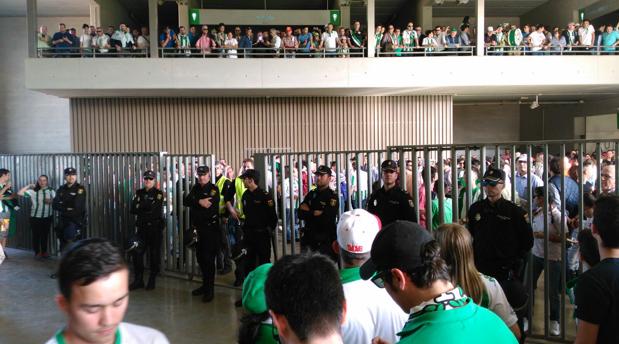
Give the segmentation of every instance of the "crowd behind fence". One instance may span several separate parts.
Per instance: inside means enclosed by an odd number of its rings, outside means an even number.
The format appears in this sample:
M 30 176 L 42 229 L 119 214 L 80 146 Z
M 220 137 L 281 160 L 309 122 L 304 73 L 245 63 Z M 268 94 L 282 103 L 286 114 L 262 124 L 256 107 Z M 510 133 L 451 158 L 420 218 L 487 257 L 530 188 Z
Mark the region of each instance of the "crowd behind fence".
M 160 57 L 290 58 L 297 57 L 366 57 L 368 45 L 367 33 L 358 20 L 349 28 L 328 24 L 323 27 L 295 27 L 274 28 L 260 32 L 254 32 L 251 27 L 236 26 L 232 31 L 223 23 L 211 28 L 207 25 L 173 28 L 169 26 L 162 27 L 159 36 L 151 37 L 148 27 L 132 30 L 125 24 L 103 28 L 84 24 L 80 36 L 75 28 L 68 29 L 61 23 L 58 31 L 50 35 L 46 26 L 40 28 L 37 39 L 38 57 L 148 57 L 151 44 L 157 44 Z M 603 24 L 596 29 L 587 18 L 581 23 L 569 23 L 563 28 L 546 26 L 542 24 L 520 26 L 502 22 L 495 27 L 489 26 L 484 34 L 485 55 L 499 56 L 508 55 L 615 55 L 619 42 L 619 24 Z M 426 30 L 410 21 L 403 29 L 390 25 L 377 25 L 374 32 L 376 57 L 429 56 L 475 56 L 477 34 L 465 20 L 459 27 L 439 26 Z

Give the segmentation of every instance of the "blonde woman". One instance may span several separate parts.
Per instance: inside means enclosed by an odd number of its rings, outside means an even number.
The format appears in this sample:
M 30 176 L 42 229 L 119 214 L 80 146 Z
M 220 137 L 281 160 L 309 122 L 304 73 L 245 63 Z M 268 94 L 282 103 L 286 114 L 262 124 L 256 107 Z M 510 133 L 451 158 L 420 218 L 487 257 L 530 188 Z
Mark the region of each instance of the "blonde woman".
M 514 311 L 508 302 L 506 297 L 498 281 L 491 277 L 481 274 L 475 266 L 473 253 L 472 238 L 467 229 L 461 225 L 457 224 L 443 224 L 437 228 L 435 233 L 436 239 L 440 246 L 442 256 L 450 268 L 450 274 L 453 283 L 461 287 L 466 295 L 470 296 L 476 303 L 492 311 L 500 317 L 506 324 L 515 336 L 520 339 L 521 333 L 517 323 L 517 317 Z

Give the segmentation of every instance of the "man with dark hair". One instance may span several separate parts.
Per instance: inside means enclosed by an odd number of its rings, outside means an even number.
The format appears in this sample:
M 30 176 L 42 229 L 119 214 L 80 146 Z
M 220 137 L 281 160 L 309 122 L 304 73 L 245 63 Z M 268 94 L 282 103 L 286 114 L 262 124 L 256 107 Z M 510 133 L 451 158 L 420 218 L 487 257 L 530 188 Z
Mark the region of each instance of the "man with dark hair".
M 601 196 L 595 203 L 592 232 L 597 241 L 601 260 L 598 264 L 579 277 L 575 292 L 576 316 L 579 320 L 577 334 L 575 343 L 579 344 L 586 343 L 619 343 L 619 333 L 616 327 L 619 322 L 619 195 Z
M 342 327 L 342 338 L 345 343 L 370 343 L 374 337 L 380 337 L 394 344 L 398 339 L 396 334 L 405 324 L 407 316 L 383 289 L 376 288 L 370 281 L 362 280 L 359 271 L 361 266 L 369 259 L 372 242 L 380 230 L 380 222 L 377 217 L 362 209 L 356 209 L 342 214 L 337 228 L 337 240 L 333 244 L 333 249 L 340 258 L 340 263 L 343 268 L 340 272 L 340 276 L 347 302 L 347 318 Z
M 373 192 L 367 202 L 367 210 L 380 218 L 382 224 L 386 225 L 398 220 L 403 220 L 417 222 L 414 205 L 410 195 L 405 192 L 397 185 L 398 175 L 398 164 L 392 160 L 385 160 L 381 165 L 383 184 L 381 188 Z
M 323 164 L 315 170 L 316 189 L 310 191 L 303 200 L 299 208 L 299 219 L 305 221 L 305 226 L 301 240 L 301 247 L 305 250 L 310 250 L 330 256 L 336 261 L 337 257 L 331 249 L 331 245 L 336 238 L 336 217 L 338 213 L 338 196 L 329 186 L 332 174 L 332 170 Z
M 340 332 L 340 327 L 345 318 L 346 312 L 346 303 L 339 276 L 334 264 L 328 257 L 318 254 L 286 256 L 276 262 L 269 272 L 265 286 L 266 303 L 274 323 L 278 331 L 280 341 L 285 344 L 318 342 L 323 343 L 342 343 Z
M 242 207 L 245 215 L 245 221 L 243 225 L 243 245 L 247 251 L 244 269 L 244 277 L 257 266 L 270 262 L 271 252 L 271 243 L 272 231 L 276 228 L 278 221 L 273 199 L 271 194 L 259 187 L 260 175 L 259 171 L 254 169 L 247 169 L 240 177 L 243 181 L 246 189 L 241 198 Z
M 77 182 L 77 171 L 74 167 L 69 167 L 64 170 L 65 182 L 57 191 L 52 204 L 53 209 L 59 212 L 60 220 L 56 228 L 56 234 L 60 241 L 60 247 L 61 251 L 71 242 L 81 239 L 86 221 L 86 192 L 84 187 Z
M 67 325 L 59 330 L 46 344 L 82 343 L 143 343 L 164 344 L 169 342 L 161 332 L 150 328 L 122 322 L 129 303 L 129 271 L 118 248 L 105 239 L 93 238 L 77 242 L 70 246 L 61 259 L 57 273 L 58 278 L 59 292 L 55 299 L 59 309 L 67 316 Z
M 183 205 L 190 208 L 190 222 L 192 227 L 197 233 L 198 237 L 196 249 L 196 257 L 202 273 L 202 286 L 192 291 L 192 296 L 203 295 L 202 302 L 209 302 L 213 300 L 214 296 L 214 282 L 216 266 L 215 259 L 220 249 L 219 216 L 219 200 L 220 196 L 219 191 L 215 185 L 211 182 L 211 176 L 209 166 L 198 166 L 196 173 L 198 177 L 197 182 L 190 191 L 184 198 Z
M 155 283 L 156 277 L 159 272 L 161 257 L 162 232 L 164 227 L 163 210 L 164 197 L 162 192 L 156 186 L 156 172 L 149 170 L 143 173 L 144 188 L 137 190 L 132 202 L 131 213 L 137 216 L 136 225 L 137 229 L 136 234 L 136 242 L 137 246 L 132 250 L 135 278 L 133 282 L 130 286 L 130 290 L 132 290 L 144 287 L 143 277 L 144 265 L 144 254 L 148 251 L 149 255 L 150 269 L 150 273 L 146 289 L 151 290 L 155 288 Z
M 449 268 L 441 257 L 438 243 L 432 239 L 431 234 L 416 223 L 405 221 L 396 221 L 382 229 L 375 238 L 372 246 L 370 259 L 361 266 L 360 274 L 363 279 L 371 279 L 377 287 L 384 288 L 403 311 L 411 313 L 409 319 L 400 333 L 400 343 L 430 343 L 434 342 L 451 343 L 517 343 L 516 338 L 499 317 L 490 311 L 478 305 L 459 288 L 452 284 L 449 273 Z M 375 339 L 374 343 L 387 343 L 382 339 Z

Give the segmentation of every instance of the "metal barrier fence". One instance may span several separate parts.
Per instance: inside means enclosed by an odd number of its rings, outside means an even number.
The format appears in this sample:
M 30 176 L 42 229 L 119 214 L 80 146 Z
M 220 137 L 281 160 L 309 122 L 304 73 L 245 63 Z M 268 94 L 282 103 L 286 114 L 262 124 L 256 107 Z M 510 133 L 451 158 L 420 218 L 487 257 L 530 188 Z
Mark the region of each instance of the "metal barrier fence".
M 60 58 L 64 57 L 71 58 L 79 58 L 77 57 L 92 58 L 118 57 L 129 58 L 144 58 L 149 57 L 149 49 L 129 48 L 123 48 L 117 49 L 113 47 L 103 48 L 91 48 L 69 47 L 58 47 L 54 48 L 37 48 L 37 56 L 40 58 Z
M 566 55 L 613 55 L 617 54 L 615 46 L 597 46 L 587 47 L 563 45 L 545 45 L 534 48 L 530 46 L 520 45 L 518 46 L 489 46 L 485 48 L 485 55 L 492 56 L 524 56 L 538 56 L 557 55 L 561 56 Z
M 134 225 L 134 217 L 130 213 L 131 202 L 135 189 L 140 188 L 142 184 L 142 173 L 148 169 L 159 170 L 160 153 L 103 153 L 89 154 L 0 154 L 0 167 L 11 170 L 12 189 L 15 194 L 26 185 L 36 182 L 39 176 L 43 174 L 48 175 L 50 187 L 56 190 L 65 183 L 63 171 L 67 167 L 73 167 L 77 169 L 79 183 L 85 187 L 87 198 L 86 211 L 87 215 L 86 236 L 102 236 L 119 243 L 124 242 L 129 236 Z M 21 210 L 15 212 L 16 226 L 15 236 L 8 241 L 11 246 L 23 248 L 31 248 L 32 238 L 29 222 L 30 206 L 28 201 L 20 197 L 19 202 Z M 50 231 L 48 253 L 57 254 L 56 236 Z
M 320 58 L 331 57 L 365 57 L 365 48 L 352 48 L 322 49 L 314 48 L 308 49 L 298 48 L 255 48 L 196 48 L 186 47 L 184 48 L 159 48 L 160 56 L 164 58 L 177 57 L 225 58 L 277 58 L 316 57 Z
M 456 222 L 467 225 L 467 210 L 472 203 L 485 198 L 484 191 L 480 184 L 481 178 L 490 164 L 506 171 L 507 179 L 503 196 L 524 208 L 531 220 L 536 209 L 533 194 L 532 175 L 540 172 L 539 166 L 549 167 L 551 153 L 558 157 L 565 157 L 567 152 L 576 151 L 574 162 L 578 165 L 576 176 L 584 176 L 585 151 L 598 158 L 597 168 L 590 178 L 594 178 L 593 189 L 600 190 L 602 186 L 602 169 L 600 164 L 603 150 L 619 151 L 619 140 L 595 141 L 578 140 L 573 141 L 520 142 L 464 145 L 397 146 L 389 147 L 385 150 L 306 152 L 287 152 L 256 155 L 256 166 L 265 176 L 264 187 L 272 192 L 282 224 L 277 232 L 278 252 L 285 254 L 300 252 L 297 229 L 304 227 L 295 212 L 313 183 L 313 170 L 323 164 L 333 168 L 334 174 L 331 187 L 338 193 L 340 200 L 339 213 L 348 209 L 367 206 L 364 202 L 372 191 L 381 186 L 380 165 L 388 157 L 399 162 L 401 187 L 411 195 L 419 220 L 424 219 L 426 228 L 434 231 L 440 224 Z M 537 299 L 544 304 L 543 311 L 533 312 L 533 297 L 529 298 L 529 337 L 565 341 L 573 337 L 575 326 L 571 316 L 572 307 L 567 300 L 564 291 L 560 299 L 561 319 L 560 323 L 561 333 L 559 337 L 551 336 L 549 332 L 549 240 L 548 201 L 541 208 L 544 219 L 544 293 L 538 288 Z M 568 222 L 562 221 L 561 228 L 566 234 L 561 241 L 561 290 L 566 291 L 568 258 L 573 259 L 576 246 L 567 247 L 584 225 L 583 183 L 578 182 L 578 227 L 568 229 Z M 557 190 L 558 208 L 563 216 L 567 215 L 566 178 L 561 178 Z M 533 258 L 531 253 L 525 274 L 530 295 L 533 295 L 533 272 L 531 268 Z M 547 186 L 551 177 L 547 168 L 542 168 L 540 178 Z M 516 158 L 519 154 L 526 154 L 528 158 L 525 166 L 517 166 Z M 532 160 L 533 155 L 540 153 L 544 154 L 539 161 Z M 561 164 L 561 175 L 567 175 L 567 167 Z M 544 188 L 547 201 L 552 188 Z M 368 187 L 356 187 L 355 179 Z M 433 177 L 430 173 L 433 167 L 437 169 L 437 175 Z M 619 170 L 615 170 L 614 180 L 619 180 Z M 615 192 L 619 194 L 619 185 L 615 184 Z M 543 322 L 542 330 L 536 325 Z M 433 182 L 424 183 L 424 179 Z
M 384 51 L 377 47 L 376 54 L 377 57 L 390 57 L 425 56 L 475 56 L 476 48 L 475 46 L 463 46 L 459 45 L 452 47 L 447 46 L 439 47 L 436 45 L 431 45 L 411 48 L 396 48 L 390 51 Z

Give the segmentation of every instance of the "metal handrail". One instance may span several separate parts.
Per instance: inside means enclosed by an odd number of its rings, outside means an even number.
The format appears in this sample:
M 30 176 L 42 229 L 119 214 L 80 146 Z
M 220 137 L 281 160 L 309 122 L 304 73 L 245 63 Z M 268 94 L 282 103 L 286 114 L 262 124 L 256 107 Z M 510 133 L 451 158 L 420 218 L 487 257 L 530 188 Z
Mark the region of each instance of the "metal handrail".
M 541 46 L 539 50 L 533 51 L 533 46 L 522 44 L 517 46 L 489 46 L 485 47 L 485 55 L 490 56 L 499 56 L 508 55 L 510 56 L 529 55 L 541 56 L 548 55 L 612 55 L 617 54 L 617 50 L 604 50 L 607 48 L 617 49 L 614 45 L 602 46 L 591 46 L 591 47 L 576 45 L 569 45 L 555 46 L 547 45 Z
M 264 47 L 240 48 L 192 48 L 188 47 L 178 48 L 159 47 L 159 56 L 163 58 L 176 57 L 200 57 L 204 58 L 219 57 L 233 58 L 266 57 L 282 57 L 286 58 L 299 57 L 325 57 L 329 56 L 346 57 L 365 57 L 365 48 L 346 48 L 346 50 L 339 48 L 333 50 L 310 48 L 308 52 L 306 48 L 296 48 L 292 49 L 281 47 L 277 49 Z
M 149 57 L 149 48 L 142 49 L 138 48 L 120 48 L 120 50 L 114 47 L 106 48 L 97 48 L 93 47 L 89 48 L 75 47 L 51 47 L 49 48 L 37 48 L 37 57 L 42 58 L 71 57 L 85 57 L 89 58 L 106 57 Z
M 403 49 L 398 51 L 392 51 L 386 52 L 377 47 L 376 53 L 377 57 L 384 57 L 388 56 L 390 57 L 397 56 L 395 57 L 412 56 L 475 56 L 476 46 L 462 46 L 458 45 L 454 47 L 445 46 L 441 47 L 429 47 L 425 46 L 397 48 L 395 49 Z

